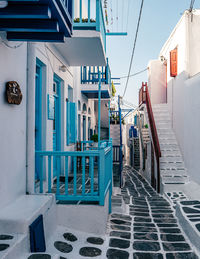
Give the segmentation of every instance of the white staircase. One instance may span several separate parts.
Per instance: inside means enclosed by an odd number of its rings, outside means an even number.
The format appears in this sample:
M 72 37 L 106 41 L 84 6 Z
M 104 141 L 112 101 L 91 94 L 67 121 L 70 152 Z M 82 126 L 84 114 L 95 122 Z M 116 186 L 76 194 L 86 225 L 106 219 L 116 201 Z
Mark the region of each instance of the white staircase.
M 172 128 L 171 120 L 167 104 L 157 104 L 152 107 L 158 135 L 161 150 L 160 167 L 162 188 L 164 192 L 170 185 L 184 184 L 188 182 L 188 178 L 187 171 L 185 167 L 183 159 L 177 142 L 176 137 Z

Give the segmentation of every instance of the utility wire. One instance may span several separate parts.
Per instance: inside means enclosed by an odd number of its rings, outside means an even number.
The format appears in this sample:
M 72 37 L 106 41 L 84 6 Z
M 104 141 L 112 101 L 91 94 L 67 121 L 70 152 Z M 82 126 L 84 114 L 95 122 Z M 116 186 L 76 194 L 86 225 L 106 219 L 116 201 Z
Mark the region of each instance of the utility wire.
M 193 5 L 194 7 L 195 0 L 191 0 L 189 11 L 191 12 L 193 9 Z
M 133 77 L 142 73 L 148 70 L 148 67 L 146 68 L 145 69 L 130 75 L 129 74 L 129 77 Z M 120 79 L 127 78 L 128 76 L 122 76 L 124 77 L 120 77 Z
M 142 12 L 144 0 L 142 0 L 140 9 L 138 21 L 137 26 L 135 37 L 133 48 L 132 53 L 130 64 L 127 78 L 125 89 L 123 94 L 123 98 L 125 94 L 128 86 L 129 79 L 132 66 L 133 59 L 135 51 L 137 39 L 139 29 L 140 23 Z

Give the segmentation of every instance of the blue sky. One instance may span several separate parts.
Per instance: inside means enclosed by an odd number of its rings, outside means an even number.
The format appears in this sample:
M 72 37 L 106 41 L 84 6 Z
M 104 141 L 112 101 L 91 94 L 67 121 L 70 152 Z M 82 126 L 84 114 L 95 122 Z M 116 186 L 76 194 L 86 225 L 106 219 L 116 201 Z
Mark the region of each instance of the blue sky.
M 147 67 L 149 60 L 157 59 L 160 51 L 163 45 L 169 36 L 171 32 L 181 17 L 184 11 L 190 7 L 190 0 L 144 0 L 143 10 L 134 58 L 132 67 L 131 74 L 144 69 Z M 107 53 L 113 77 L 127 76 L 131 55 L 139 12 L 141 0 L 108 0 L 108 17 L 109 23 L 108 27 L 111 32 L 116 31 L 128 31 L 128 36 L 124 37 L 107 37 Z M 138 89 L 140 88 L 142 81 L 147 81 L 147 74 L 145 71 L 143 74 L 130 78 L 127 91 L 124 99 L 134 104 L 138 105 Z M 126 79 L 121 79 L 121 86 L 116 86 L 117 91 L 117 95 L 123 95 Z M 200 2 L 196 0 L 194 8 L 200 7 Z M 113 18 L 113 25 L 111 25 L 111 18 Z M 128 4 L 129 6 L 129 16 L 128 13 Z M 112 6 L 112 14 L 111 11 L 111 4 Z M 127 19 L 128 21 L 128 27 L 127 24 Z

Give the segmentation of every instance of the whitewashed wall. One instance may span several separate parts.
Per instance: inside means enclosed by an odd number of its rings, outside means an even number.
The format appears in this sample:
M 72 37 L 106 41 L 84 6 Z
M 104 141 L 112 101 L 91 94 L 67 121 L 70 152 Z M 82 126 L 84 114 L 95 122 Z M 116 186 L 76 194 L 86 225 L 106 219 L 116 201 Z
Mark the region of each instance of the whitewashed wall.
M 148 72 L 149 82 L 148 87 L 149 85 L 151 102 L 153 104 L 163 103 L 166 103 L 167 92 L 166 81 L 166 65 L 162 62 L 159 60 L 153 60 L 152 62 L 151 60 L 148 66 L 149 67 Z
M 0 119 L 0 208 L 16 199 L 16 197 L 26 192 L 26 100 L 26 71 L 27 57 L 26 52 L 27 46 L 25 42 L 21 47 L 14 49 L 9 48 L 1 43 L 0 44 Z M 5 98 L 5 84 L 9 81 L 17 81 L 20 86 L 23 96 L 21 104 L 19 105 L 8 104 Z M 12 46 L 20 44 L 18 43 L 12 44 Z
M 199 133 L 200 121 L 199 117 L 200 107 L 199 101 L 200 91 L 199 85 L 200 85 L 200 30 L 200 10 L 195 10 L 192 15 L 186 11 L 176 26 L 160 52 L 160 56 L 164 56 L 167 61 L 167 101 L 172 121 L 172 126 L 176 134 L 178 142 L 180 146 L 188 172 L 192 179 L 200 184 L 199 163 L 200 157 L 199 148 L 200 140 Z M 178 75 L 174 78 L 170 77 L 170 51 L 176 47 L 178 48 Z M 153 74 L 149 80 L 154 81 Z

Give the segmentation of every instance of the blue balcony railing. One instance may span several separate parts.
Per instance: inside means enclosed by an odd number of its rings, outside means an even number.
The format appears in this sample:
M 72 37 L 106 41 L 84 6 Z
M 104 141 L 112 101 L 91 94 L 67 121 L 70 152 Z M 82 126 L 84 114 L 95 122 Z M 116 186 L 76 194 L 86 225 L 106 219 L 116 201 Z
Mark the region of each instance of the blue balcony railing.
M 104 44 L 104 48 L 106 52 L 106 30 L 104 18 L 103 9 L 101 0 L 78 0 L 77 3 L 77 7 L 75 4 L 74 24 L 73 26 L 74 30 L 95 30 L 101 32 L 102 39 Z M 79 8 L 79 13 L 78 11 Z
M 109 207 L 111 212 L 112 179 L 112 145 L 109 143 L 107 147 L 94 150 L 69 152 L 53 151 L 36 151 L 36 155 L 39 157 L 40 163 L 40 172 L 39 176 L 40 186 L 39 184 L 40 193 L 48 192 L 49 193 L 55 193 L 57 200 L 71 203 L 86 202 L 94 202 L 100 205 L 104 205 L 106 195 L 109 191 Z
M 97 84 L 99 81 L 98 75 L 100 71 L 101 81 L 101 82 L 106 84 L 111 85 L 111 73 L 110 68 L 108 62 L 108 58 L 107 60 L 107 65 L 104 67 L 92 66 L 85 66 L 81 67 L 81 83 L 84 84 Z
M 7 39 L 14 41 L 22 41 L 63 42 L 65 37 L 71 37 L 73 26 L 72 11 L 73 13 L 73 0 L 39 0 L 41 1 L 33 0 L 26 0 L 20 1 L 16 0 L 8 1 L 8 6 L 4 8 L 0 8 L 0 31 L 7 31 Z

